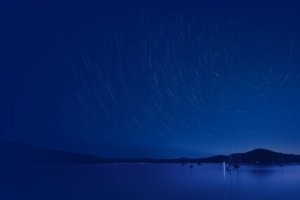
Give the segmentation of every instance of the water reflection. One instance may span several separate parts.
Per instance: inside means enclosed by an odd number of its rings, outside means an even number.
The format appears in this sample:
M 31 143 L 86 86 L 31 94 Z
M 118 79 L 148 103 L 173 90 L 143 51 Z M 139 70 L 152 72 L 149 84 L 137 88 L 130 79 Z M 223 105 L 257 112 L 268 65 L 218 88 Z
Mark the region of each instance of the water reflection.
M 300 193 L 299 187 L 300 183 L 300 166 L 266 166 L 262 167 L 252 166 L 241 166 L 239 170 L 224 171 L 224 166 L 221 162 L 220 164 L 204 164 L 200 166 L 196 165 L 192 168 L 178 164 L 150 164 L 140 165 L 136 164 L 112 165 L 65 166 L 30 168 L 0 169 L 0 198 L 5 199 L 86 199 L 92 200 L 95 199 L 142 199 L 146 200 L 155 199 L 167 199 L 178 200 L 187 199 L 191 200 L 195 199 L 273 199 L 300 199 Z
M 281 173 L 284 171 L 281 169 L 276 169 L 276 167 L 268 166 L 257 166 L 249 168 L 247 170 L 247 167 L 244 171 L 248 173 L 251 173 L 252 176 L 260 176 L 258 177 L 267 176 L 271 176 L 275 174 L 273 173 Z
M 241 169 L 235 171 L 231 171 L 226 174 L 227 184 L 229 185 L 228 194 L 229 199 L 256 199 L 254 198 L 262 199 L 287 199 L 287 197 L 294 197 L 291 199 L 300 198 L 300 193 L 296 186 L 300 183 L 299 179 L 293 178 L 299 174 L 300 170 L 300 166 L 286 166 L 282 167 L 278 166 L 242 166 Z

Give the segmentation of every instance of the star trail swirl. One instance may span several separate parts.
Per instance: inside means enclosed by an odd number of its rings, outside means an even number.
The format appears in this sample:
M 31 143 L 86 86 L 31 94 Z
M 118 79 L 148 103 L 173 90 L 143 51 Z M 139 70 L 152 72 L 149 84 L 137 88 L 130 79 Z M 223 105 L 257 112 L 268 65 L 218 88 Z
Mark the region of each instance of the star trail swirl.
M 237 150 L 245 151 L 260 147 L 286 152 L 300 153 L 297 145 L 300 141 L 299 133 L 300 129 L 299 116 L 300 106 L 300 17 L 296 9 L 276 7 L 199 7 L 187 8 L 117 7 L 54 11 L 50 9 L 45 12 L 22 13 L 11 22 L 18 31 L 11 33 L 10 38 L 19 40 L 18 51 L 13 57 L 17 58 L 13 69 L 9 72 L 13 78 L 6 78 L 7 91 L 14 90 L 14 94 L 8 94 L 3 101 L 13 109 L 5 109 L 7 125 L 3 139 L 22 141 L 38 145 L 91 153 L 97 155 L 107 157 L 174 157 L 178 156 L 195 157 L 217 154 L 227 154 Z

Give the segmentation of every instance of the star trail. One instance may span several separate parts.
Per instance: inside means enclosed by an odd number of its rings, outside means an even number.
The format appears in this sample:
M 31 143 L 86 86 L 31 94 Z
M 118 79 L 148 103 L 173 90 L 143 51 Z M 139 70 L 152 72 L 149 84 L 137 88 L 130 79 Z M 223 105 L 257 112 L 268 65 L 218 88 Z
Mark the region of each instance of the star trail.
M 290 153 L 300 153 L 298 146 L 300 139 L 300 125 L 299 120 L 300 104 L 300 16 L 296 8 L 269 6 L 230 6 L 224 7 L 199 5 L 194 7 L 172 7 L 166 8 L 127 6 L 129 7 L 102 7 L 75 9 L 48 9 L 30 12 L 25 11 L 14 15 L 6 13 L 7 27 L 5 33 L 9 42 L 4 44 L 9 49 L 3 78 L 2 117 L 4 121 L 2 140 L 18 141 L 46 147 L 88 153 L 104 157 L 146 157 L 161 158 L 185 156 L 186 157 L 199 157 L 245 151 L 260 147 Z

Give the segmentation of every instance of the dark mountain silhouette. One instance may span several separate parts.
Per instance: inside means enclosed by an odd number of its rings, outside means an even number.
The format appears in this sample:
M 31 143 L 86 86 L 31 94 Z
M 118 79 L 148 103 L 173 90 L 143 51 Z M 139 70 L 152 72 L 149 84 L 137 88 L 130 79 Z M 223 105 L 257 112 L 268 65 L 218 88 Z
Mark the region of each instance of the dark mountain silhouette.
M 31 146 L 26 144 L 6 142 L 2 142 L 0 145 L 0 163 L 11 164 L 56 164 L 91 163 L 96 163 L 101 161 L 101 159 L 95 156 L 81 154 L 79 153 L 74 153 L 63 151 L 49 149 Z
M 233 162 L 237 162 L 247 164 L 279 164 L 279 165 L 283 164 L 287 164 L 300 163 L 300 155 L 290 154 L 285 154 L 277 152 L 274 152 L 270 150 L 264 149 L 254 149 L 254 150 L 244 153 L 232 154 L 231 157 L 233 160 Z
M 264 149 L 257 149 L 244 153 L 232 154 L 228 156 L 221 155 L 205 158 L 199 158 L 195 159 L 187 158 L 165 159 L 154 159 L 148 158 L 134 159 L 112 158 L 100 158 L 96 156 L 89 155 L 49 149 L 31 146 L 26 144 L 6 142 L 2 142 L 0 145 L 0 163 L 3 164 L 76 164 L 99 163 L 217 163 L 226 162 L 230 161 L 236 163 L 236 162 L 246 164 L 285 164 L 300 163 L 300 157 L 299 155 L 279 153 Z

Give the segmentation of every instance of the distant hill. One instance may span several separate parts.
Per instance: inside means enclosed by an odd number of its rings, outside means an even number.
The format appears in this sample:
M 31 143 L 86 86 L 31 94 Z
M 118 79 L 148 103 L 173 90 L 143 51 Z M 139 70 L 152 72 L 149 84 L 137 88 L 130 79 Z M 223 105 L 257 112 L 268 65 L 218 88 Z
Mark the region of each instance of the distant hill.
M 287 164 L 300 163 L 300 155 L 290 154 L 285 154 L 277 152 L 274 152 L 270 150 L 264 149 L 254 149 L 254 150 L 244 153 L 233 154 L 229 156 L 233 159 L 233 163 L 239 161 L 240 163 L 251 164 Z
M 79 153 L 74 153 L 63 151 L 49 149 L 36 147 L 25 144 L 18 143 L 4 142 L 0 142 L 0 163 L 9 164 L 57 164 L 90 163 L 96 163 L 101 161 L 101 159 L 95 156 L 81 154 Z
M 165 159 L 154 159 L 148 158 L 134 159 L 112 158 L 100 158 L 95 156 L 83 154 L 43 148 L 31 146 L 26 144 L 5 142 L 0 142 L 0 164 L 77 164 L 100 163 L 216 163 L 227 162 L 231 159 L 231 162 L 237 162 L 247 164 L 283 164 L 300 163 L 300 157 L 299 155 L 279 153 L 264 149 L 257 149 L 244 153 L 232 154 L 228 156 L 221 155 L 205 158 L 199 158 L 195 159 L 187 158 Z
M 115 158 L 100 158 L 96 156 L 70 152 L 50 149 L 37 147 L 25 144 L 20 143 L 6 142 L 0 142 L 0 164 L 73 164 L 96 163 L 201 163 L 217 163 L 222 162 L 227 160 L 227 156 L 215 156 L 207 158 L 192 159 L 188 158 L 164 159 L 159 159 L 143 158 L 137 159 Z

